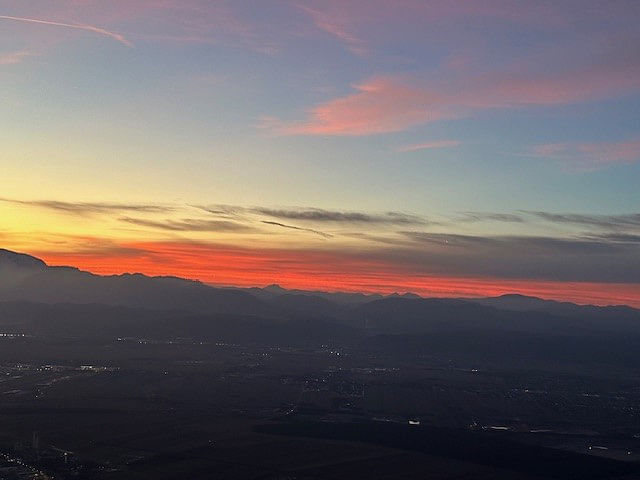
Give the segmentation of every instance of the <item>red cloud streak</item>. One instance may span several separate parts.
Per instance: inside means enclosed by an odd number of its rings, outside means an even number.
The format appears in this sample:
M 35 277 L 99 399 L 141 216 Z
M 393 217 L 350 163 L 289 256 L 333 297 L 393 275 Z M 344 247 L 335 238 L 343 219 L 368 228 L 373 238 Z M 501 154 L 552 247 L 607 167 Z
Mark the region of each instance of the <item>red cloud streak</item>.
M 380 262 L 351 258 L 343 253 L 333 252 L 247 249 L 236 247 L 203 245 L 194 243 L 165 243 L 130 243 L 117 250 L 76 254 L 68 253 L 34 252 L 51 265 L 71 265 L 99 274 L 117 274 L 127 272 L 138 272 L 150 275 L 171 275 L 200 280 L 209 284 L 247 286 L 263 286 L 275 282 L 287 288 L 334 291 L 352 291 L 385 293 L 400 292 L 413 292 L 426 296 L 453 297 L 493 296 L 508 293 L 518 293 L 551 299 L 603 305 L 610 304 L 626 304 L 640 308 L 640 285 L 507 279 L 434 276 L 403 271 L 401 266 Z

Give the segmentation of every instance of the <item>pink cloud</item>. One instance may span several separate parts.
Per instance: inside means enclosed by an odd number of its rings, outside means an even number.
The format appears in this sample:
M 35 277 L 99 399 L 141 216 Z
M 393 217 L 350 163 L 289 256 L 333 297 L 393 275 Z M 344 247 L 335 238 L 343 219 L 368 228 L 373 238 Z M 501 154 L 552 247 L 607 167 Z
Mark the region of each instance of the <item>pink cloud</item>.
M 354 86 L 355 92 L 319 104 L 309 109 L 306 118 L 295 122 L 274 122 L 276 133 L 302 135 L 366 135 L 398 131 L 436 120 L 469 115 L 484 109 L 563 105 L 613 97 L 640 89 L 640 58 L 635 47 L 639 39 L 635 19 L 638 10 L 630 4 L 613 3 L 605 7 L 580 8 L 560 2 L 550 3 L 524 3 L 511 0 L 466 1 L 370 0 L 337 1 L 329 0 L 321 3 L 306 2 L 300 9 L 308 14 L 316 28 L 332 35 L 354 53 L 372 55 L 378 52 L 406 52 L 404 57 L 378 57 L 397 67 L 399 61 L 414 67 L 418 61 L 409 54 L 424 46 L 425 52 L 440 49 L 446 54 L 439 68 L 412 75 L 373 75 Z M 517 49 L 512 45 L 504 45 L 505 37 L 515 37 L 514 28 L 538 35 L 527 37 L 527 45 Z
M 469 115 L 481 110 L 530 106 L 555 106 L 604 99 L 640 90 L 640 61 L 629 61 L 625 52 L 607 50 L 595 58 L 587 58 L 589 65 L 571 65 L 558 71 L 537 72 L 534 68 L 517 65 L 506 71 L 471 75 L 459 72 L 451 72 L 448 79 L 441 81 L 409 79 L 405 76 L 375 76 L 354 87 L 355 93 L 328 101 L 310 109 L 306 120 L 282 125 L 277 130 L 279 134 L 298 135 L 370 135 L 404 130 L 413 126 L 439 120 Z
M 590 170 L 618 164 L 632 164 L 640 161 L 640 139 L 627 140 L 629 141 L 613 142 L 591 143 L 571 143 L 549 144 L 538 145 L 533 148 L 529 156 L 559 160 L 568 164 L 576 168 Z
M 408 145 L 397 148 L 397 152 L 411 152 L 420 150 L 431 149 L 437 149 L 454 147 L 458 146 L 462 143 L 457 140 L 441 140 L 437 141 L 434 141 L 417 144 Z
M 452 115 L 440 108 L 443 104 L 443 100 L 423 89 L 412 87 L 392 77 L 374 77 L 366 82 L 355 86 L 356 93 L 335 99 L 311 109 L 307 121 L 287 125 L 283 124 L 277 129 L 277 133 L 291 135 L 363 135 L 399 131 L 413 125 L 449 117 Z
M 476 93 L 473 85 L 469 85 L 467 102 L 470 106 L 485 107 L 504 107 L 522 105 L 561 105 L 602 99 L 637 91 L 640 87 L 640 56 L 631 59 L 627 46 L 619 44 L 603 51 L 585 55 L 582 59 L 570 61 L 568 65 L 556 66 L 557 58 L 553 56 L 547 59 L 539 59 L 528 66 L 516 66 L 504 73 L 497 72 L 473 81 L 480 82 L 480 87 Z M 548 71 L 536 72 L 537 63 L 548 63 Z M 631 38 L 619 39 L 621 44 Z

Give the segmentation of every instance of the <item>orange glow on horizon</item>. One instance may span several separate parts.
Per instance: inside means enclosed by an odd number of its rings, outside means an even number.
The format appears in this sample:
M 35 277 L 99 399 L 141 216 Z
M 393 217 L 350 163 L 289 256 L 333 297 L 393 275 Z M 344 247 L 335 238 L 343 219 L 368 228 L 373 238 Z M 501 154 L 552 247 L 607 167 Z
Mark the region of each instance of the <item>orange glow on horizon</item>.
M 327 251 L 302 251 L 246 249 L 226 246 L 215 246 L 186 243 L 155 242 L 151 243 L 129 243 L 112 252 L 79 254 L 69 253 L 33 252 L 50 265 L 69 265 L 101 275 L 128 273 L 141 273 L 153 276 L 169 275 L 197 280 L 210 284 L 244 287 L 263 286 L 276 283 L 286 288 L 293 289 L 377 293 L 385 294 L 411 292 L 428 297 L 464 297 L 495 296 L 510 293 L 516 293 L 549 299 L 601 305 L 620 304 L 640 307 L 640 284 L 573 282 L 521 279 L 460 277 L 426 274 L 404 271 L 402 266 L 378 261 L 369 261 L 352 257 L 344 253 Z

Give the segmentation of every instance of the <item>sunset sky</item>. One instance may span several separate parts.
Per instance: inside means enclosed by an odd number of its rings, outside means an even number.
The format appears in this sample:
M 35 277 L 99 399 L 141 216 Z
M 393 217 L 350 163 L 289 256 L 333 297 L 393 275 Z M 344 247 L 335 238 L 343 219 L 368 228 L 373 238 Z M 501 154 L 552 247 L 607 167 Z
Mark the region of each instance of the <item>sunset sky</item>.
M 188 277 L 219 285 L 263 286 L 273 283 L 296 288 L 455 296 L 494 295 L 513 292 L 584 303 L 640 305 L 640 1 L 590 1 L 252 0 L 0 0 L 0 247 L 32 254 L 54 265 L 71 265 L 100 274 L 130 272 Z

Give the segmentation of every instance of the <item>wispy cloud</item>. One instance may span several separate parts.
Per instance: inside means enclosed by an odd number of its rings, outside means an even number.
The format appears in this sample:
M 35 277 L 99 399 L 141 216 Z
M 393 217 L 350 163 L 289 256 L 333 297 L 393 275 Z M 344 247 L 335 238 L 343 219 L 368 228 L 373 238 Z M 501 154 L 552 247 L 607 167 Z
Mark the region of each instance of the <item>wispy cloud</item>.
M 427 222 L 424 219 L 416 215 L 399 212 L 371 213 L 348 211 L 339 211 L 314 208 L 277 209 L 262 207 L 253 207 L 252 212 L 276 218 L 320 222 L 358 223 L 371 224 L 423 224 Z
M 252 232 L 258 230 L 254 227 L 237 222 L 221 220 L 193 219 L 189 218 L 175 220 L 171 219 L 167 219 L 163 221 L 158 221 L 138 218 L 124 217 L 119 217 L 119 221 L 139 226 L 171 231 L 194 232 Z
M 521 216 L 516 214 L 508 213 L 482 212 L 463 212 L 461 218 L 455 219 L 455 222 L 470 222 L 468 223 L 489 221 L 513 223 L 524 223 L 525 219 Z
M 248 213 L 250 213 L 250 209 L 246 207 L 234 205 L 222 204 L 218 204 L 209 206 L 203 205 L 190 205 L 194 208 L 196 208 L 206 212 L 219 218 L 232 219 L 238 219 L 242 218 Z
M 416 242 L 429 243 L 440 246 L 453 247 L 488 244 L 494 243 L 495 240 L 489 237 L 446 233 L 436 233 L 417 231 L 401 231 L 399 233 Z
M 312 229 L 294 226 L 277 222 L 271 221 L 267 221 L 263 220 L 261 223 L 280 227 L 288 229 L 310 232 L 325 238 L 332 238 L 333 235 L 320 231 Z
M 351 33 L 349 29 L 349 19 L 340 13 L 334 14 L 327 11 L 323 11 L 315 9 L 302 5 L 298 5 L 299 8 L 309 14 L 318 28 L 335 37 L 346 45 L 349 50 L 353 53 L 361 56 L 367 54 L 367 49 L 363 40 Z
M 130 41 L 121 34 L 98 27 L 90 25 L 76 24 L 65 23 L 34 18 L 18 17 L 4 15 L 0 15 L 0 19 L 14 21 L 37 24 L 61 27 L 86 31 L 105 36 L 113 39 L 131 48 L 133 45 Z
M 640 161 L 640 139 L 633 139 L 628 141 L 591 143 L 556 143 L 536 145 L 525 156 L 558 160 L 577 168 L 588 169 L 594 169 L 621 164 L 632 164 Z
M 445 234 L 417 231 L 400 232 L 418 245 L 424 245 L 423 249 L 407 247 L 381 252 L 382 257 L 390 257 L 399 262 L 413 262 L 417 268 L 429 268 L 432 272 L 494 277 L 540 279 L 573 282 L 586 282 L 591 281 L 621 283 L 640 283 L 640 244 L 627 237 L 623 238 L 612 236 L 577 235 L 568 237 L 501 235 L 493 236 Z
M 88 215 L 130 211 L 144 213 L 160 213 L 173 211 L 175 207 L 166 205 L 148 204 L 133 204 L 121 203 L 99 202 L 69 202 L 54 200 L 21 200 L 5 198 L 0 198 L 0 202 L 4 202 L 33 207 L 47 209 L 63 213 L 78 215 Z
M 418 144 L 414 144 L 402 146 L 397 148 L 396 151 L 401 152 L 412 152 L 420 150 L 438 149 L 455 147 L 460 145 L 462 143 L 457 140 L 439 140 L 437 141 L 432 141 Z
M 423 225 L 429 223 L 425 218 L 413 214 L 393 211 L 385 212 L 370 212 L 331 210 L 313 207 L 294 207 L 276 208 L 261 206 L 248 207 L 222 204 L 222 205 L 201 206 L 197 207 L 214 215 L 225 218 L 238 218 L 248 215 L 264 216 L 278 219 L 293 220 L 315 223 L 333 223 L 366 224 L 411 225 L 409 224 Z
M 0 65 L 12 65 L 17 64 L 21 62 L 26 58 L 34 55 L 33 53 L 27 50 L 23 50 L 19 51 L 9 53 L 0 54 Z
M 620 230 L 640 228 L 640 213 L 617 215 L 604 215 L 584 214 L 562 213 L 555 213 L 540 211 L 525 211 L 523 212 L 537 217 L 546 221 L 561 224 L 575 225 L 593 227 L 603 229 Z
M 640 235 L 625 233 L 604 233 L 602 234 L 593 234 L 587 235 L 587 238 L 606 241 L 613 242 L 621 243 L 625 243 L 640 244 Z

